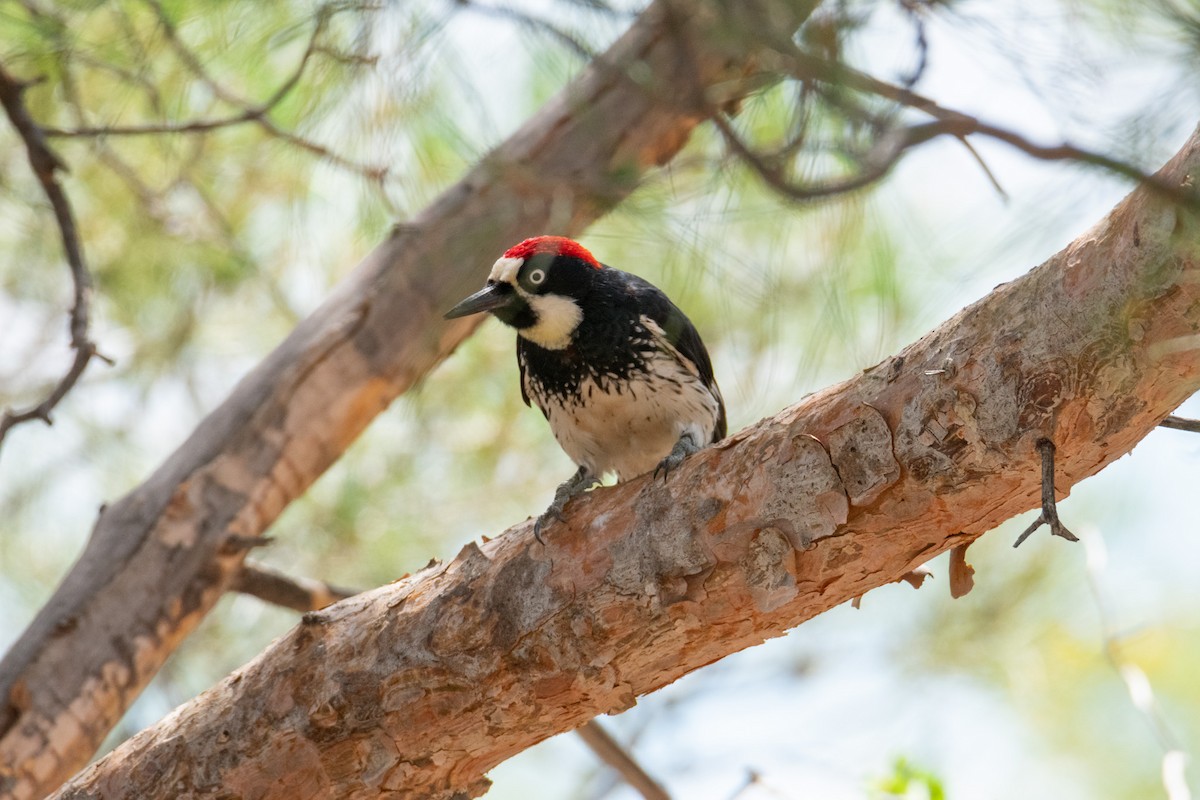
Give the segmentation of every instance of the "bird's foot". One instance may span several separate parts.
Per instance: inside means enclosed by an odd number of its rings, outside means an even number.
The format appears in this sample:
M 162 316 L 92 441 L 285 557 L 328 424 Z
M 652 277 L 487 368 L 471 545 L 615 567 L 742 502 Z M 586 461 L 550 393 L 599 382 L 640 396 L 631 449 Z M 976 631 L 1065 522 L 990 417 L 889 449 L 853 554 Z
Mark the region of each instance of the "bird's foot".
M 535 521 L 534 526 L 534 534 L 535 538 L 540 544 L 544 545 L 545 541 L 542 536 L 542 532 L 551 521 L 561 521 L 564 519 L 562 512 L 565 505 L 565 500 L 560 503 L 557 498 Z
M 596 479 L 586 468 L 581 466 L 575 474 L 557 488 L 554 499 L 550 505 L 538 518 L 534 524 L 534 535 L 538 542 L 544 545 L 545 541 L 542 537 L 542 532 L 551 521 L 563 521 L 563 509 L 571 499 L 585 491 L 596 483 Z
M 665 483 L 670 472 L 680 466 L 686 457 L 700 450 L 700 446 L 696 444 L 691 434 L 683 434 L 676 443 L 672 450 L 656 467 L 653 474 L 655 480 L 661 474 Z

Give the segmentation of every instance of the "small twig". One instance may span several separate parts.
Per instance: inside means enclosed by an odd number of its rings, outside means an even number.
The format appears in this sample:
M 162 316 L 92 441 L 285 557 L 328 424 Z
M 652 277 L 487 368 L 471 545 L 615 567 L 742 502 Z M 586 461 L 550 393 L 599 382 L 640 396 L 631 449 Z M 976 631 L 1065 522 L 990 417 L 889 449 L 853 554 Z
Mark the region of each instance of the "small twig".
M 973 158 L 976 162 L 1001 199 L 1007 201 L 1009 196 L 982 156 L 964 135 L 957 139 Z
M 1200 433 L 1200 420 L 1190 419 L 1171 415 L 1165 418 L 1159 425 L 1161 427 L 1195 433 Z
M 72 364 L 51 391 L 40 403 L 23 410 L 6 410 L 0 417 L 0 444 L 12 426 L 35 419 L 52 424 L 51 412 L 75 385 L 94 356 L 109 361 L 99 354 L 89 335 L 92 282 L 79 241 L 74 216 L 68 199 L 57 179 L 57 171 L 66 171 L 66 165 L 49 149 L 42 131 L 32 118 L 24 104 L 23 92 L 30 85 L 13 77 L 0 64 L 0 104 L 26 146 L 30 165 L 51 205 L 59 228 L 74 287 L 74 296 L 69 325 L 71 346 L 75 353 Z
M 1052 534 L 1074 542 L 1080 540 L 1062 524 L 1058 516 L 1054 480 L 1055 474 L 1054 461 L 1055 445 L 1049 439 L 1041 439 L 1036 443 L 1042 458 L 1042 484 L 1041 491 L 1042 511 L 1038 517 L 1018 538 L 1012 547 L 1017 548 L 1036 530 L 1044 524 L 1049 526 Z
M 604 728 L 597 720 L 593 719 L 575 731 L 588 747 L 603 761 L 620 774 L 622 778 L 646 800 L 670 800 L 670 796 L 633 758 Z
M 900 5 L 903 12 L 907 15 L 913 26 L 916 38 L 918 61 L 912 72 L 901 79 L 904 87 L 910 89 L 918 83 L 928 67 L 929 47 L 925 22 L 921 15 L 922 10 L 919 3 L 912 0 L 901 0 Z
M 356 595 L 358 591 L 335 586 L 315 579 L 289 576 L 273 568 L 258 562 L 246 561 L 234 579 L 231 590 L 253 596 L 272 604 L 302 612 L 317 611 L 335 602 Z

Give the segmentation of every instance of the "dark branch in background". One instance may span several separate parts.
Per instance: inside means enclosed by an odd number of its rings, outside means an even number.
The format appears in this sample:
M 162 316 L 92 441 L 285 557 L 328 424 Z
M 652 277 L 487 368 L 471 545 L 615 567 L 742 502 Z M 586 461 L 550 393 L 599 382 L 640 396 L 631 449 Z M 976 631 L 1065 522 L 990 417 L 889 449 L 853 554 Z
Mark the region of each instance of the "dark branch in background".
M 858 172 L 843 178 L 822 183 L 803 183 L 789 175 L 782 155 L 759 152 L 739 136 L 728 119 L 714 114 L 718 128 L 731 151 L 755 171 L 766 184 L 790 201 L 807 202 L 860 189 L 884 177 L 909 150 L 940 136 L 951 136 L 962 142 L 981 165 L 990 181 L 1002 192 L 995 178 L 966 138 L 970 136 L 983 136 L 1009 145 L 1034 158 L 1047 161 L 1068 161 L 1094 166 L 1135 181 L 1180 204 L 1200 209 L 1200 196 L 1191 187 L 1172 185 L 1131 163 L 1066 143 L 1042 146 L 1015 132 L 944 107 L 906 87 L 891 84 L 841 64 L 802 51 L 789 45 L 787 50 L 779 50 L 786 73 L 808 85 L 815 85 L 820 95 L 832 106 L 876 133 L 866 152 L 846 153 L 858 164 Z M 900 127 L 893 121 L 852 102 L 837 89 L 849 89 L 881 98 L 934 117 L 934 122 Z
M 595 719 L 575 730 L 586 745 L 605 763 L 619 774 L 622 778 L 646 800 L 671 800 L 670 796 Z
M 921 15 L 923 10 L 922 4 L 916 0 L 901 0 L 900 7 L 912 24 L 914 29 L 918 59 L 917 63 L 912 72 L 901 80 L 905 89 L 912 89 L 922 78 L 928 66 L 929 44 L 924 19 Z
M 1159 425 L 1160 427 L 1196 433 L 1200 433 L 1200 420 L 1189 419 L 1176 416 L 1167 416 Z
M 69 324 L 71 346 L 75 353 L 72 363 L 48 395 L 37 405 L 21 410 L 7 409 L 0 418 L 0 444 L 11 428 L 18 424 L 36 419 L 52 424 L 51 412 L 75 385 L 94 356 L 100 357 L 89 335 L 92 281 L 84 260 L 70 203 L 56 176 L 58 170 L 66 171 L 66 167 L 48 147 L 42 132 L 29 114 L 22 96 L 29 84 L 14 78 L 0 64 L 0 101 L 11 123 L 25 144 L 31 168 L 41 185 L 51 205 L 60 231 L 66 257 L 72 275 L 74 295 Z
M 268 603 L 303 613 L 318 611 L 336 602 L 360 594 L 359 590 L 349 589 L 307 577 L 294 577 L 259 562 L 247 560 L 233 582 L 230 590 L 256 597 Z M 591 720 L 575 731 L 599 759 L 613 769 L 646 800 L 671 800 L 669 795 L 603 727 L 597 720 Z

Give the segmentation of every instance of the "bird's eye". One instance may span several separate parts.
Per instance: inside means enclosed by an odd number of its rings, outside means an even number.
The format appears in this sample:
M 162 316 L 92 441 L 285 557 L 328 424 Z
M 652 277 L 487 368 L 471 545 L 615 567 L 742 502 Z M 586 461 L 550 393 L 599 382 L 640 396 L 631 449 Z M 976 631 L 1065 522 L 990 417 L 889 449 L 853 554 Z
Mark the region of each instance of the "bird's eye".
M 540 269 L 535 269 L 530 272 L 528 277 L 531 284 L 536 285 L 540 285 L 545 280 L 546 274 L 544 270 Z

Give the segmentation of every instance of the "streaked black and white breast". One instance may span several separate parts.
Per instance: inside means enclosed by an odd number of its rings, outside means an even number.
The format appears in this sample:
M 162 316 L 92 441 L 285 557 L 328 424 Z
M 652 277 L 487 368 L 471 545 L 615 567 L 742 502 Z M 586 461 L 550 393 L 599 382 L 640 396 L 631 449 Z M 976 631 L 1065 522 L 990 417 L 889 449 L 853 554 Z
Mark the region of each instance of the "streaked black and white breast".
M 582 312 L 566 347 L 547 348 L 524 336 L 517 336 L 517 352 L 525 401 L 532 401 L 544 413 L 561 448 L 577 463 L 596 475 L 614 473 L 620 481 L 653 470 L 683 436 L 690 438 L 697 448 L 724 438 L 726 427 L 724 404 L 714 378 L 710 358 L 693 324 L 657 287 L 634 275 L 607 267 L 594 271 L 590 291 L 576 299 Z

